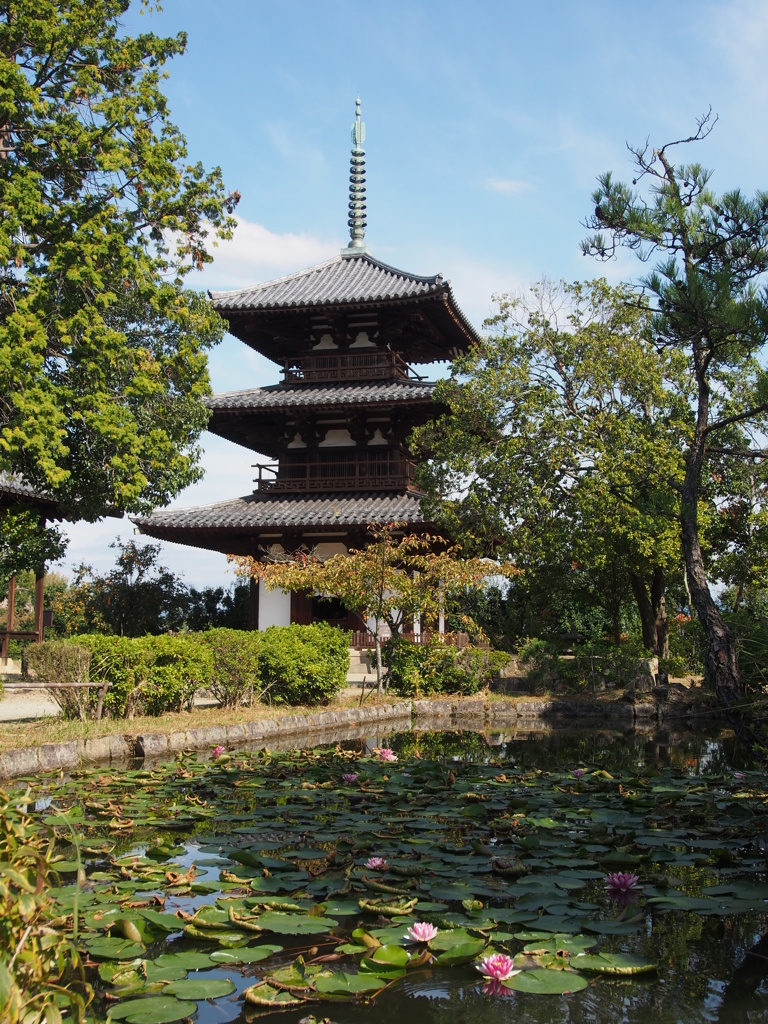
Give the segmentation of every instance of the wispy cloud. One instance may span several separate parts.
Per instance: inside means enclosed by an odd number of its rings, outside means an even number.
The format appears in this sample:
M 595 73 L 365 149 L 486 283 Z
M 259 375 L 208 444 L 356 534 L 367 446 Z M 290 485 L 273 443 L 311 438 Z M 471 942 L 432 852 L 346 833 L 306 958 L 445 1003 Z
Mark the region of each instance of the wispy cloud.
M 532 187 L 530 182 L 516 179 L 507 179 L 493 178 L 486 181 L 486 187 L 491 191 L 506 194 L 520 194 L 528 191 Z
M 322 239 L 310 234 L 276 233 L 261 225 L 238 217 L 238 225 L 231 240 L 220 242 L 212 251 L 214 262 L 204 270 L 202 280 L 196 275 L 189 283 L 197 288 L 201 286 L 214 289 L 234 289 L 258 283 L 320 263 L 339 253 L 342 246 L 340 239 Z

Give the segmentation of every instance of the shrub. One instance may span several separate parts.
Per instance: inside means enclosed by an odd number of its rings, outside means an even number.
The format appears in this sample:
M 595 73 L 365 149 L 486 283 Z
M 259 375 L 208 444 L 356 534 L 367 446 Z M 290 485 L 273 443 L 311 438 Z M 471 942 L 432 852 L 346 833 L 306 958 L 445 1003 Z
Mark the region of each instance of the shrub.
M 575 646 L 573 657 L 561 657 L 555 644 L 539 639 L 530 639 L 521 643 L 518 653 L 521 665 L 525 666 L 529 680 L 539 693 L 543 690 L 582 691 L 636 686 L 640 681 L 651 683 L 651 678 L 644 669 L 643 663 L 653 656 L 638 642 L 626 641 L 617 646 L 609 641 L 592 641 Z
M 85 647 L 64 641 L 45 641 L 44 643 L 31 645 L 25 652 L 24 663 L 25 673 L 31 670 L 39 682 L 54 684 L 81 684 L 89 681 L 89 671 L 91 659 L 91 651 Z M 85 720 L 98 699 L 98 692 L 87 688 L 79 689 L 65 689 L 51 688 L 48 692 L 58 704 L 65 718 Z
M 727 623 L 736 637 L 739 651 L 739 666 L 742 682 L 747 692 L 763 691 L 768 683 L 768 624 L 762 615 L 748 608 L 743 608 L 725 615 Z M 698 650 L 704 650 L 702 642 Z
M 399 694 L 405 696 L 416 696 L 440 693 L 471 695 L 489 686 L 493 678 L 509 659 L 508 654 L 471 646 L 458 650 L 450 643 L 435 637 L 424 643 L 414 643 L 399 637 L 387 642 L 385 653 L 388 666 L 388 684 Z
M 90 676 L 92 681 L 110 683 L 104 702 L 104 711 L 114 718 L 131 718 L 139 711 L 140 696 L 139 688 L 145 677 L 145 665 L 142 652 L 131 638 L 99 634 L 85 634 L 77 637 L 77 644 L 88 649 L 91 653 Z
M 197 639 L 211 652 L 213 661 L 212 675 L 209 690 L 223 707 L 236 707 L 253 703 L 255 691 L 257 701 L 261 695 L 260 689 L 258 652 L 260 644 L 260 633 L 222 627 L 211 629 L 198 635 Z
M 104 707 L 112 717 L 125 718 L 140 714 L 155 715 L 190 707 L 196 691 L 210 682 L 213 662 L 211 652 L 190 636 L 151 636 L 132 638 L 89 634 L 78 638 L 78 643 L 91 651 L 91 680 L 100 682 L 106 680 L 111 684 L 104 701 Z
M 698 619 L 680 613 L 669 619 L 669 658 L 660 662 L 660 670 L 674 676 L 682 676 L 703 673 L 703 657 L 706 646 L 704 632 Z M 734 632 L 739 636 L 739 630 L 735 622 L 725 617 Z
M 562 663 L 561 676 L 564 683 L 570 683 L 579 689 L 630 688 L 650 688 L 653 680 L 644 667 L 644 663 L 653 656 L 640 642 L 628 640 L 617 645 L 605 640 L 582 644 L 575 647 L 573 661 Z
M 349 667 L 349 633 L 323 623 L 309 625 L 271 626 L 260 635 L 259 658 L 259 672 L 264 692 L 272 702 L 291 705 L 327 703 L 344 685 Z
M 168 712 L 177 712 L 183 709 L 190 710 L 197 690 L 209 685 L 212 677 L 213 658 L 210 650 L 199 644 L 193 636 L 161 635 L 138 638 L 133 641 L 140 649 L 144 658 L 145 672 L 140 688 L 139 705 L 142 713 L 155 716 Z

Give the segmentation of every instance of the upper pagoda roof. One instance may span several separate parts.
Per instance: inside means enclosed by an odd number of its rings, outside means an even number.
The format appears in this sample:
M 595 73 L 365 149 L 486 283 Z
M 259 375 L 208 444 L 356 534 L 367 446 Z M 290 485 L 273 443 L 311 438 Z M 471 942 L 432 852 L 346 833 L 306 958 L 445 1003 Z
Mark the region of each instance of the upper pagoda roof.
M 440 274 L 428 277 L 414 275 L 390 266 L 362 251 L 358 253 L 345 253 L 316 266 L 267 282 L 240 290 L 209 292 L 215 309 L 229 321 L 231 333 L 269 358 L 278 361 L 309 347 L 310 317 L 325 314 L 329 317 L 345 313 L 401 309 L 406 316 L 403 323 L 401 351 L 413 362 L 429 362 L 454 358 L 480 339 L 454 299 L 450 285 Z
M 301 309 L 375 302 L 399 301 L 422 297 L 441 295 L 450 290 L 449 284 L 438 274 L 430 277 L 418 276 L 392 267 L 364 252 L 355 256 L 339 255 L 321 264 L 277 279 L 240 290 L 209 293 L 217 310 L 254 310 Z

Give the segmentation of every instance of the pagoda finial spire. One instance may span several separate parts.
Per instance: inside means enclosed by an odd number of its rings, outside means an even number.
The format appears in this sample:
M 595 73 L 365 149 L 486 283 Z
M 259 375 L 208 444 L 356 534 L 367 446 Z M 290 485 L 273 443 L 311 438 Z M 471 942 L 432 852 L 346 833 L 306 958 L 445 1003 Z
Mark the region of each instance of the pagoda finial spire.
M 366 225 L 365 178 L 365 153 L 362 147 L 365 137 L 365 124 L 361 118 L 361 103 L 359 95 L 356 101 L 356 114 L 351 133 L 352 145 L 350 164 L 349 209 L 348 225 L 350 229 L 350 242 L 348 247 L 342 250 L 342 255 L 356 255 L 367 252 L 364 238 Z

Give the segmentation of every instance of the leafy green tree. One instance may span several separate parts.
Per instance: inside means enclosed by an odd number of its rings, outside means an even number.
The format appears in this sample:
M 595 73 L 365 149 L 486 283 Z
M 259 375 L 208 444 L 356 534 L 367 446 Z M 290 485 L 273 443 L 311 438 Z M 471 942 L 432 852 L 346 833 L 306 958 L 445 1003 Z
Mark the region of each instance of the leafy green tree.
M 25 571 L 42 569 L 46 563 L 62 558 L 65 548 L 65 539 L 57 527 L 44 525 L 38 508 L 21 501 L 0 510 L 0 593 L 5 592 L 11 577 Z
M 701 500 L 706 483 L 724 462 L 762 459 L 768 452 L 763 446 L 768 408 L 768 374 L 763 368 L 768 332 L 768 295 L 764 286 L 768 263 L 768 192 L 759 192 L 750 200 L 737 190 L 718 196 L 709 189 L 710 173 L 698 164 L 673 164 L 671 149 L 706 138 L 714 124 L 710 113 L 700 119 L 694 135 L 656 148 L 631 148 L 636 172 L 631 186 L 614 180 L 609 172 L 601 177 L 594 195 L 595 208 L 586 225 L 597 232 L 583 243 L 584 252 L 605 259 L 624 246 L 644 260 L 659 258 L 654 271 L 643 280 L 643 290 L 652 307 L 651 336 L 657 350 L 682 359 L 692 385 L 690 429 L 679 431 L 680 468 L 669 475 L 669 485 L 678 495 L 682 545 L 691 600 L 706 636 L 705 676 L 716 688 L 720 702 L 728 708 L 742 697 L 736 642 L 711 592 L 702 541 Z
M 494 565 L 481 558 L 459 559 L 457 549 L 446 548 L 442 538 L 402 533 L 402 524 L 369 525 L 371 541 L 365 548 L 338 555 L 324 561 L 302 554 L 271 563 L 263 563 L 247 556 L 233 557 L 238 574 L 263 580 L 268 589 L 279 588 L 290 591 L 330 594 L 340 599 L 345 607 L 372 621 L 377 663 L 377 688 L 381 692 L 383 676 L 381 630 L 385 625 L 394 639 L 419 614 L 425 623 L 444 613 L 467 588 L 483 586 L 491 575 L 514 575 L 516 571 L 509 565 Z
M 454 364 L 450 379 L 438 385 L 436 396 L 450 412 L 416 432 L 416 444 L 428 460 L 420 478 L 431 499 L 429 509 L 465 548 L 485 555 L 500 552 L 513 558 L 531 592 L 578 585 L 582 596 L 603 609 L 618 643 L 627 595 L 634 595 L 646 647 L 665 655 L 667 647 L 666 583 L 680 563 L 675 496 L 666 479 L 679 470 L 679 435 L 686 432 L 691 418 L 678 354 L 656 349 L 645 337 L 651 320 L 648 306 L 628 287 L 611 288 L 602 280 L 581 284 L 538 284 L 528 300 L 502 297 L 498 315 L 488 324 L 499 332 Z
M 137 545 L 133 540 L 123 544 L 119 539 L 111 546 L 118 551 L 116 567 L 105 575 L 100 575 L 87 565 L 79 565 L 71 586 L 53 601 L 55 627 L 64 635 L 94 632 L 112 633 L 132 637 L 176 631 L 183 627 L 187 615 L 188 594 L 184 583 L 168 569 L 158 564 L 160 544 Z
M 197 439 L 207 420 L 201 397 L 209 392 L 205 350 L 220 339 L 224 326 L 205 298 L 181 287 L 186 272 L 210 261 L 209 236 L 228 237 L 238 193 L 226 194 L 218 168 L 209 172 L 188 160 L 185 139 L 171 121 L 161 86 L 164 63 L 185 50 L 185 34 L 167 39 L 145 34 L 132 38 L 120 34 L 120 20 L 130 0 L 0 0 L 0 433 L 0 470 L 12 472 L 55 500 L 66 518 L 94 520 L 108 511 L 148 511 L 199 477 Z
M 249 586 L 247 582 L 239 581 L 228 588 L 218 587 L 206 587 L 201 590 L 190 587 L 186 623 L 190 630 L 200 632 L 211 629 L 222 628 L 233 630 L 247 630 L 249 626 Z

